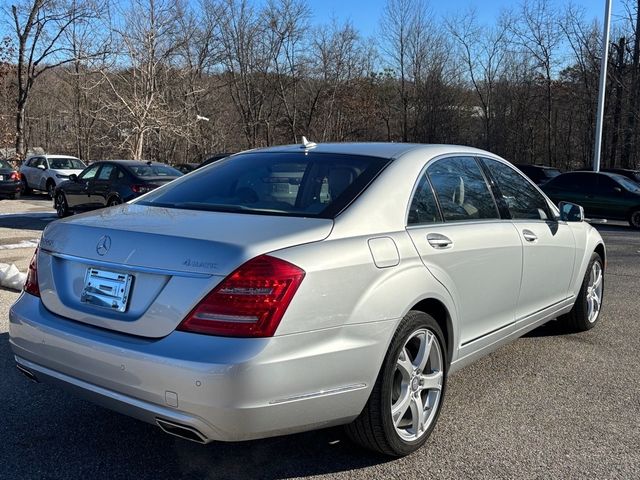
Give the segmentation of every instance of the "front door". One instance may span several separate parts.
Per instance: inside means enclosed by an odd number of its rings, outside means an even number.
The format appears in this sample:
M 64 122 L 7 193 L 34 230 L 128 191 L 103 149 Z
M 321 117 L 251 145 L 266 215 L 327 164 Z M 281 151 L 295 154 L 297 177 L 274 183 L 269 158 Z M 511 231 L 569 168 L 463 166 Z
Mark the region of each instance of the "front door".
M 573 233 L 567 224 L 556 219 L 546 199 L 530 181 L 518 171 L 505 163 L 491 159 L 482 159 L 497 187 L 496 194 L 508 209 L 512 220 L 512 224 L 518 235 L 523 246 L 523 274 L 517 309 L 517 318 L 521 319 L 538 312 L 567 298 L 572 277 L 576 251 Z

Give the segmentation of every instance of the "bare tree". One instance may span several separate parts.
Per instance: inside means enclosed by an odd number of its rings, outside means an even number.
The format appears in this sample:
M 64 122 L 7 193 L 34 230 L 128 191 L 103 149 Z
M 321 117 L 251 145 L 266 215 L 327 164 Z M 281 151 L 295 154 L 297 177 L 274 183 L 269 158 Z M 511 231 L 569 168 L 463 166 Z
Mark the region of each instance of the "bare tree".
M 488 149 L 492 149 L 492 118 L 494 114 L 494 97 L 496 93 L 496 85 L 506 54 L 508 28 L 504 22 L 500 21 L 493 27 L 478 25 L 477 16 L 475 10 L 470 10 L 464 15 L 455 17 L 447 21 L 447 27 L 459 46 L 459 54 L 465 67 L 467 77 L 479 101 L 484 129 L 484 146 Z
M 16 153 L 19 158 L 23 158 L 25 154 L 25 112 L 30 93 L 37 79 L 44 73 L 57 67 L 74 61 L 76 53 L 63 41 L 66 33 L 76 24 L 94 21 L 98 15 L 95 4 L 89 0 L 24 0 L 20 3 L 11 5 L 11 15 L 17 42 L 17 84 L 16 115 Z M 88 51 L 83 55 L 90 55 Z
M 537 70 L 542 78 L 545 90 L 545 109 L 543 118 L 545 123 L 545 141 L 547 162 L 553 165 L 555 161 L 553 139 L 553 92 L 552 88 L 554 75 L 559 60 L 558 55 L 562 40 L 562 35 L 559 27 L 558 14 L 554 9 L 550 0 L 525 0 L 517 14 L 516 21 L 512 20 L 512 30 L 522 51 L 533 58 Z
M 127 146 L 132 159 L 142 159 L 147 134 L 154 132 L 159 139 L 165 130 L 180 130 L 184 125 L 196 122 L 196 118 L 184 118 L 185 108 L 172 102 L 171 83 L 179 83 L 184 71 L 174 67 L 173 62 L 178 50 L 185 40 L 178 19 L 182 15 L 181 4 L 171 0 L 132 0 L 124 16 L 125 20 L 122 26 L 114 26 L 114 44 L 117 49 L 117 55 L 113 56 L 110 64 L 103 66 L 101 74 L 112 95 L 105 103 L 104 110 L 109 113 L 113 128 L 117 131 L 123 145 Z

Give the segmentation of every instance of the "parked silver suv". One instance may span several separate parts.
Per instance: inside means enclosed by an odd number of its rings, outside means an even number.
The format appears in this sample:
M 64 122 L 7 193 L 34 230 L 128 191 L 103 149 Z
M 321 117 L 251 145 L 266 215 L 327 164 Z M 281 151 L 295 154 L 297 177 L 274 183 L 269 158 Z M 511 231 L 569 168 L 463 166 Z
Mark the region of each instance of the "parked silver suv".
M 20 169 L 23 185 L 23 191 L 28 194 L 33 190 L 37 190 L 46 191 L 53 199 L 53 193 L 57 185 L 68 179 L 69 175 L 74 174 L 78 175 L 87 166 L 79 159 L 74 157 L 62 155 L 41 155 L 28 158 L 22 165 Z

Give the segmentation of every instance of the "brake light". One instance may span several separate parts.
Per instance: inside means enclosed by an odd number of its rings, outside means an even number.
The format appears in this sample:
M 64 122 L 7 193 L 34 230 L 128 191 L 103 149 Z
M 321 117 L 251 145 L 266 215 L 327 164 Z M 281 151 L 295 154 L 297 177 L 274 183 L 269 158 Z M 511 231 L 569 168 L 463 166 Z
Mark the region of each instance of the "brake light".
M 28 293 L 35 296 L 40 297 L 40 293 L 38 281 L 37 268 L 37 261 L 38 249 L 37 247 L 29 265 L 28 270 L 27 277 L 24 285 L 23 290 Z
M 201 301 L 178 326 L 178 330 L 213 335 L 236 337 L 272 337 L 305 275 L 305 271 L 286 261 L 266 255 L 262 255 L 247 262 L 230 274 Z
M 13 171 L 10 175 L 10 180 L 19 181 L 20 181 L 21 177 L 20 173 L 16 171 Z
M 156 188 L 158 188 L 158 185 L 151 184 L 147 184 L 141 185 L 133 184 L 135 185 L 131 185 L 131 188 L 134 193 L 138 193 L 143 194 L 148 192 Z

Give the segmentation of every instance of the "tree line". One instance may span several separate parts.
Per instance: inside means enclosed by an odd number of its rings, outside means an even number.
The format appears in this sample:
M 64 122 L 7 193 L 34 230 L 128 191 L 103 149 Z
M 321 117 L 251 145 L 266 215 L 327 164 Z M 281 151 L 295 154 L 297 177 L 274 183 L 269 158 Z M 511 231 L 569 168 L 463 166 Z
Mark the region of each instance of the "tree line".
M 545 164 L 565 168 L 591 165 L 601 48 L 601 25 L 573 3 L 559 6 L 549 0 L 526 0 L 504 12 L 490 24 L 482 23 L 473 9 L 436 17 L 425 0 L 388 0 L 380 15 L 379 27 L 372 38 L 364 36 L 349 20 L 333 19 L 319 23 L 306 0 L 197 0 L 8 0 L 2 9 L 4 38 L 0 45 L 0 141 L 2 149 L 22 160 L 36 146 L 49 152 L 73 154 L 87 160 L 110 158 L 150 159 L 172 163 L 199 161 L 209 154 L 299 141 L 303 134 L 315 142 L 344 141 L 384 141 L 463 144 L 488 149 L 516 163 Z M 640 0 L 626 0 L 623 17 L 615 19 L 610 53 L 602 165 L 633 168 L 640 164 L 638 124 L 640 112 Z

